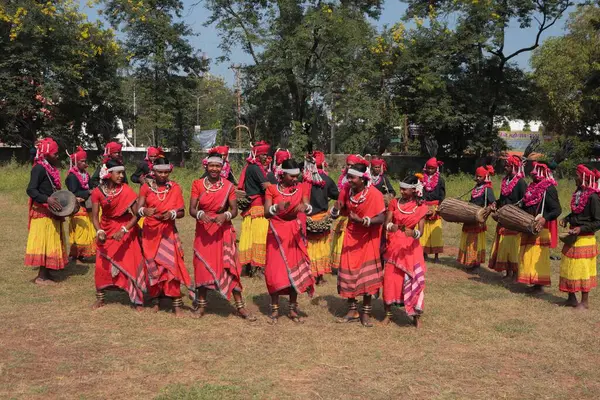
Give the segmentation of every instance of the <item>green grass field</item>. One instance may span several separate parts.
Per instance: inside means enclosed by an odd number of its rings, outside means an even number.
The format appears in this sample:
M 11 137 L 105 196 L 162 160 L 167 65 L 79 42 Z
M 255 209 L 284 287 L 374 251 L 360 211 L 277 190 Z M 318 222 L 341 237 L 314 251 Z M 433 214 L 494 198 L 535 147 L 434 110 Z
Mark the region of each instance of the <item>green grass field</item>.
M 311 298 L 300 297 L 301 310 L 307 314 L 306 322 L 299 326 L 283 317 L 277 327 L 267 324 L 268 298 L 263 280 L 243 278 L 247 306 L 260 318 L 252 324 L 233 316 L 233 308 L 217 296 L 210 296 L 208 315 L 200 320 L 190 318 L 176 319 L 169 313 L 133 312 L 124 293 L 109 292 L 107 306 L 97 311 L 90 310 L 94 299 L 94 264 L 71 263 L 59 276 L 62 282 L 55 287 L 34 286 L 35 271 L 22 267 L 27 235 L 26 186 L 30 169 L 12 164 L 0 168 L 0 207 L 2 211 L 0 235 L 0 360 L 0 398 L 33 399 L 250 399 L 384 399 L 397 398 L 420 399 L 556 399 L 597 398 L 600 390 L 600 304 L 597 291 L 591 292 L 591 310 L 580 312 L 556 306 L 565 297 L 557 289 L 559 261 L 553 262 L 553 286 L 541 297 L 529 297 L 519 285 L 503 285 L 499 275 L 482 267 L 479 274 L 471 276 L 458 267 L 450 256 L 443 256 L 440 264 L 428 264 L 423 328 L 415 331 L 402 309 L 395 310 L 394 324 L 366 329 L 357 324 L 335 324 L 335 317 L 345 313 L 345 302 L 337 296 L 334 277 Z M 194 220 L 188 217 L 178 222 L 190 271 Z M 462 195 L 473 185 L 469 177 L 447 177 L 448 196 Z M 186 198 L 192 182 L 201 173 L 177 169 L 172 177 L 183 185 Z M 451 251 L 458 245 L 460 226 L 444 223 L 444 238 Z M 573 183 L 564 181 L 559 184 L 563 210 L 567 210 Z M 381 301 L 375 301 L 374 317 L 382 320 L 384 312 Z M 492 241 L 492 229 L 488 232 L 488 242 Z M 288 308 L 282 300 L 283 312 Z

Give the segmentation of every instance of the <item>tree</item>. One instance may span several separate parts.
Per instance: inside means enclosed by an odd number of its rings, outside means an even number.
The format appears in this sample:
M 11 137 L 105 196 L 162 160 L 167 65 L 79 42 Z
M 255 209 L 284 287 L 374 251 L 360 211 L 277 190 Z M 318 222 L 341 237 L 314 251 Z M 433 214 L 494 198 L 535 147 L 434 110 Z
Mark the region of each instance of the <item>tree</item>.
M 544 107 L 543 116 L 544 124 L 551 131 L 559 134 L 570 135 L 578 134 L 593 137 L 597 128 L 600 117 L 600 41 L 598 34 L 598 21 L 600 21 L 600 8 L 596 5 L 586 5 L 578 8 L 570 17 L 568 24 L 569 31 L 565 36 L 548 39 L 541 47 L 534 52 L 531 62 L 534 72 L 535 83 L 542 89 Z
M 99 143 L 118 133 L 110 127 L 101 125 L 100 121 L 112 122 L 122 112 L 122 105 L 118 90 L 118 69 L 122 60 L 121 51 L 115 40 L 113 32 L 104 28 L 100 22 L 91 23 L 79 12 L 77 3 L 67 0 L 57 0 L 42 2 L 31 0 L 9 0 L 0 4 L 0 114 L 0 141 L 32 146 L 40 134 L 51 135 L 66 147 L 89 141 Z M 87 126 L 87 138 L 81 134 L 83 126 Z
M 512 2 L 505 1 L 445 0 L 434 2 L 427 0 L 406 0 L 409 5 L 407 17 L 415 17 L 419 23 L 424 18 L 429 18 L 434 32 L 439 31 L 441 23 L 443 29 L 453 36 L 454 69 L 461 75 L 470 77 L 472 84 L 470 88 L 466 81 L 459 81 L 461 85 L 468 89 L 466 93 L 486 94 L 478 97 L 481 103 L 472 115 L 477 116 L 476 120 L 470 119 L 470 124 L 475 124 L 483 147 L 488 147 L 496 138 L 495 119 L 499 116 L 505 116 L 507 112 L 514 111 L 511 106 L 511 92 L 520 92 L 530 84 L 526 76 L 514 63 L 515 57 L 523 53 L 529 52 L 539 47 L 543 33 L 556 23 L 564 13 L 573 4 L 568 0 L 532 0 Z M 535 27 L 537 31 L 534 40 L 513 52 L 507 52 L 505 45 L 506 29 L 512 24 L 518 24 L 521 29 Z M 443 23 L 449 17 L 456 20 L 454 29 Z M 469 101 L 460 101 L 463 105 L 475 106 Z M 433 48 L 437 48 L 443 52 L 443 48 L 434 44 Z

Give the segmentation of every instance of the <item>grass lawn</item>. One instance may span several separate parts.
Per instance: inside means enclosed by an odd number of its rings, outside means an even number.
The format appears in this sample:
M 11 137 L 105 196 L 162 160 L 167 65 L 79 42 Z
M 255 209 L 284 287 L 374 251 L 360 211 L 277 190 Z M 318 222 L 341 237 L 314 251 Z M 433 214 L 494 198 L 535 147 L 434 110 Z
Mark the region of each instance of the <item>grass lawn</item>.
M 529 297 L 520 285 L 502 285 L 499 275 L 483 267 L 478 275 L 469 275 L 456 266 L 450 254 L 442 257 L 441 264 L 428 264 L 423 328 L 415 331 L 402 309 L 395 310 L 395 325 L 366 329 L 357 324 L 335 324 L 335 317 L 345 314 L 345 302 L 337 296 L 334 277 L 318 289 L 315 298 L 300 297 L 300 307 L 308 316 L 302 326 L 282 317 L 277 327 L 267 324 L 268 298 L 264 281 L 243 278 L 247 305 L 260 319 L 252 324 L 233 316 L 233 307 L 217 296 L 210 296 L 208 315 L 200 320 L 190 318 L 176 319 L 169 313 L 133 312 L 124 293 L 108 292 L 108 306 L 93 312 L 90 307 L 94 300 L 94 264 L 71 263 L 59 276 L 62 282 L 55 287 L 40 287 L 31 283 L 36 271 L 22 267 L 27 236 L 26 187 L 29 168 L 10 165 L 0 168 L 0 207 L 2 211 L 0 237 L 0 398 L 35 399 L 149 399 L 368 399 L 487 399 L 496 398 L 529 399 L 549 398 L 556 399 L 597 398 L 600 391 L 600 303 L 597 290 L 591 293 L 591 310 L 582 313 L 556 306 L 566 296 L 557 291 L 559 262 L 553 262 L 553 286 L 541 297 Z M 188 217 L 178 222 L 190 271 L 194 220 Z M 449 197 L 465 193 L 472 184 L 466 176 L 447 179 Z M 455 252 L 461 230 L 459 225 L 445 223 L 444 237 L 450 253 Z M 174 174 L 188 196 L 194 172 L 177 170 Z M 573 183 L 561 182 L 561 200 L 566 211 Z M 383 319 L 382 301 L 375 301 L 374 318 Z M 288 306 L 282 300 L 283 314 Z

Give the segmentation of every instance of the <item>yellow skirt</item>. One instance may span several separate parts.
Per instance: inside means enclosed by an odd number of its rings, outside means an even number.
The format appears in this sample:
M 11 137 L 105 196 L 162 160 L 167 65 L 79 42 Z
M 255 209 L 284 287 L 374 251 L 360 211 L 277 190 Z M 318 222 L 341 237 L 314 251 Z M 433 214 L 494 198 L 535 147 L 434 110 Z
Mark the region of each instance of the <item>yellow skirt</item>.
M 486 254 L 486 234 L 485 230 L 479 232 L 475 231 L 471 232 L 462 230 L 459 250 L 457 259 L 458 263 L 468 267 L 473 267 L 478 266 L 485 262 Z
M 256 216 L 264 214 L 259 213 L 259 208 L 264 210 L 264 206 L 253 206 L 250 210 L 249 214 L 244 217 L 242 222 L 240 239 L 239 244 L 239 258 L 241 266 L 249 264 L 256 267 L 264 268 L 266 261 L 266 245 L 269 223 L 267 219 L 262 216 Z
M 588 236 L 579 236 L 573 245 L 563 245 L 562 256 L 560 267 L 560 278 L 559 287 L 560 291 L 572 293 L 579 292 L 588 292 L 593 288 L 597 286 L 597 271 L 596 260 L 598 253 L 595 236 L 592 235 Z
M 433 220 L 425 220 L 424 227 L 422 235 L 420 239 L 420 243 L 423 249 L 424 254 L 439 254 L 443 253 L 444 248 L 444 244 L 442 232 L 442 220 L 440 218 Z
M 521 241 L 518 271 L 518 282 L 528 284 L 549 286 L 551 282 L 550 247 L 550 233 L 548 229 L 543 229 L 538 236 L 525 234 L 521 234 Z
M 488 268 L 498 271 L 518 271 L 521 236 L 518 232 L 511 231 L 504 228 L 499 228 L 496 233 L 496 237 L 494 241 L 490 258 L 488 264 Z
M 330 245 L 331 239 L 329 233 L 318 235 L 308 235 L 308 244 L 307 249 L 311 264 L 311 269 L 313 276 L 317 277 L 331 272 L 330 257 L 330 253 L 331 249 Z
M 341 261 L 341 256 L 343 245 L 345 232 L 347 225 L 348 221 L 348 217 L 339 217 L 336 222 L 333 231 L 331 243 L 330 269 L 338 269 Z
M 69 225 L 70 256 L 76 258 L 87 258 L 95 256 L 96 248 L 95 238 L 96 232 L 90 217 L 84 207 L 77 214 L 70 218 Z
M 25 257 L 25 266 L 32 267 L 44 267 L 54 270 L 59 270 L 64 268 L 67 263 L 67 255 L 65 249 L 62 233 L 62 222 L 58 220 L 48 217 L 31 218 Z

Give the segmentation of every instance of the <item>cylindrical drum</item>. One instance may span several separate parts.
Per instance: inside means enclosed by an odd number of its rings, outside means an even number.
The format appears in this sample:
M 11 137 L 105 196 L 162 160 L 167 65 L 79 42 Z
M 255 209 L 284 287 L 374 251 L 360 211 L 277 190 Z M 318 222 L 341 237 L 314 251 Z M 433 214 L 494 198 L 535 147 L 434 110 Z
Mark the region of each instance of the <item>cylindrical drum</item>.
M 478 206 L 464 201 L 452 198 L 446 198 L 439 206 L 437 212 L 445 221 L 450 222 L 472 224 L 484 223 L 489 215 L 484 208 Z
M 514 205 L 505 205 L 498 210 L 496 214 L 498 223 L 505 228 L 511 230 L 535 235 L 539 233 L 536 228 L 537 223 L 534 216 L 531 215 Z

